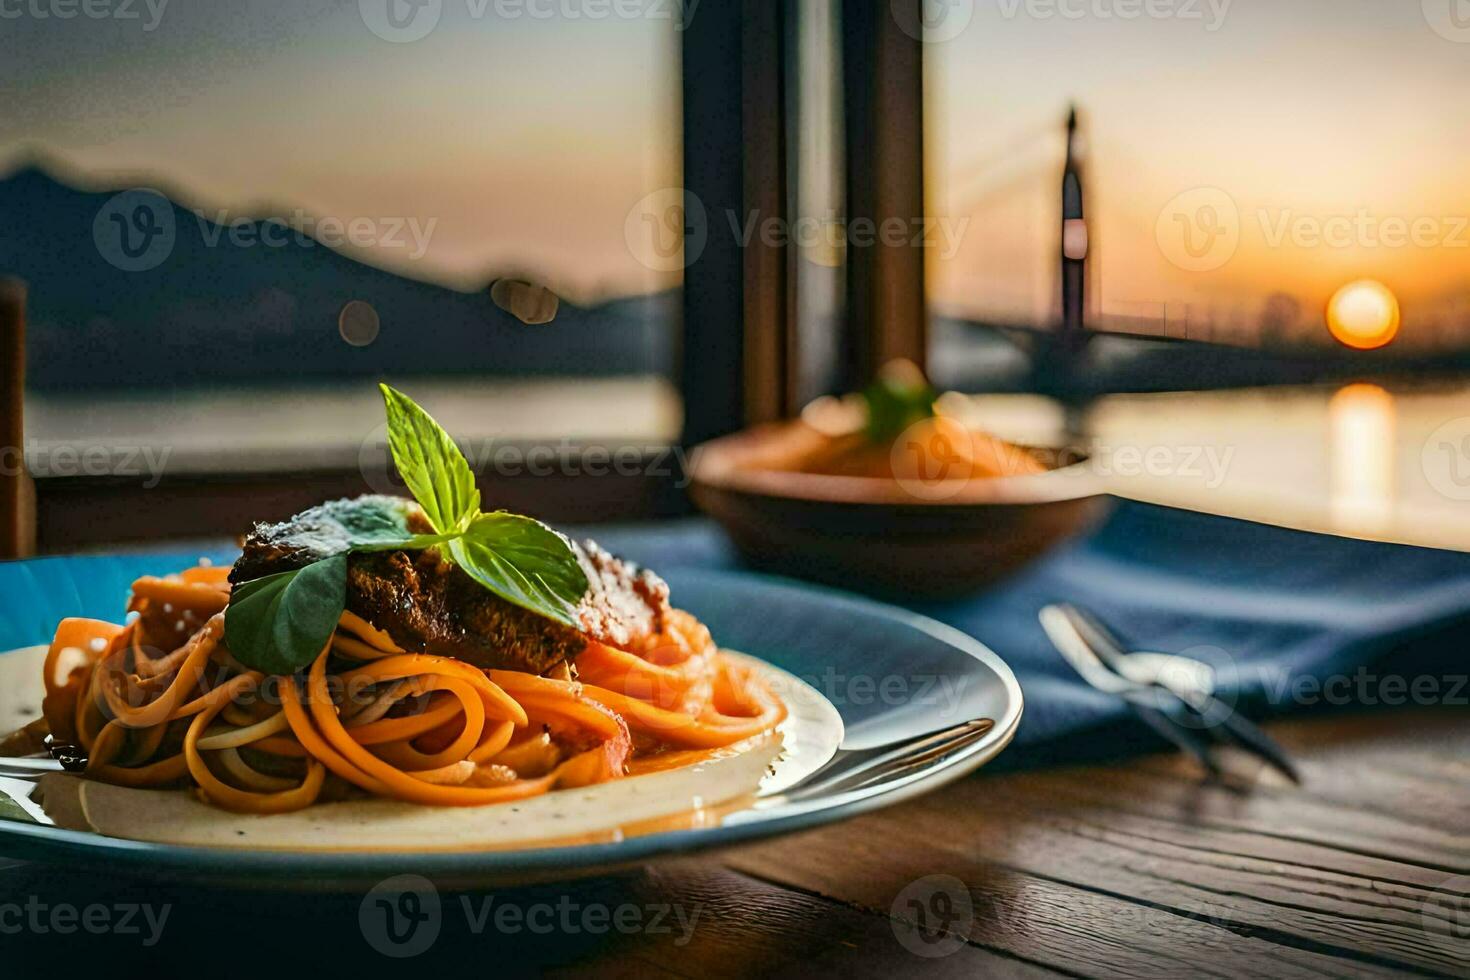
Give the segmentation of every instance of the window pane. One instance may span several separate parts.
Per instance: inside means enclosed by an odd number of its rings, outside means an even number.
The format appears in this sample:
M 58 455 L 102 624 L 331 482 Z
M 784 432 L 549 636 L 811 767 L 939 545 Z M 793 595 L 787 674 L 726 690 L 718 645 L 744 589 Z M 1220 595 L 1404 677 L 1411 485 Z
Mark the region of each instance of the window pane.
M 153 5 L 128 5 L 141 16 L 41 17 L 29 7 L 0 32 L 0 82 L 8 94 L 0 113 L 0 272 L 28 280 L 33 433 L 44 441 L 124 437 L 213 442 L 217 454 L 264 463 L 332 447 L 353 454 L 363 426 L 355 404 L 380 376 L 404 384 L 489 436 L 669 439 L 677 433 L 679 410 L 670 382 L 681 270 L 648 254 L 635 235 L 648 196 L 679 183 L 678 27 L 668 5 L 394 4 L 402 19 L 385 19 L 390 4 L 311 2 Z M 557 380 L 596 375 L 594 386 Z M 242 400 L 240 387 L 268 392 Z
M 1058 318 L 1060 178 L 1069 105 L 1081 114 L 1091 251 L 1089 311 L 1093 328 L 1258 347 L 1336 347 L 1325 312 L 1336 291 L 1366 278 L 1387 288 L 1349 293 L 1334 333 L 1349 344 L 1375 327 L 1346 321 L 1401 305 L 1400 351 L 1466 346 L 1470 191 L 1463 179 L 1470 157 L 1470 111 L 1464 98 L 1469 33 L 1432 4 L 1328 0 L 1134 4 L 1104 0 L 1021 0 L 998 4 L 951 4 L 931 31 L 926 51 L 931 208 L 967 226 L 953 254 L 931 255 L 931 301 L 952 356 L 963 357 L 959 320 L 999 326 L 1050 327 Z
M 791 102 L 789 144 L 793 148 L 794 224 L 796 250 L 797 358 L 796 400 L 798 405 L 838 390 L 842 358 L 841 325 L 845 304 L 845 208 L 839 0 L 809 0 L 793 8 L 791 32 Z

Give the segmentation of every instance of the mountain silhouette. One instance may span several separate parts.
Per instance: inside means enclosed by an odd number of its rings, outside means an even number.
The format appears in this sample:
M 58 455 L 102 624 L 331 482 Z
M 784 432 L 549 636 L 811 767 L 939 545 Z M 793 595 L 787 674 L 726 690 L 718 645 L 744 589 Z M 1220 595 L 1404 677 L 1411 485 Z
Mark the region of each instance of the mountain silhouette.
M 222 227 L 154 193 L 121 189 L 96 193 L 74 188 L 31 166 L 0 182 L 0 275 L 14 275 L 28 282 L 28 383 L 42 391 L 131 386 L 186 387 L 248 382 L 377 377 L 382 375 L 609 376 L 670 372 L 679 304 L 675 292 L 582 307 L 563 301 L 553 322 L 531 327 L 494 305 L 488 286 L 471 294 L 401 276 L 360 262 L 278 223 L 259 221 Z M 338 332 L 339 313 L 353 300 L 370 304 L 382 324 L 374 341 L 355 348 Z

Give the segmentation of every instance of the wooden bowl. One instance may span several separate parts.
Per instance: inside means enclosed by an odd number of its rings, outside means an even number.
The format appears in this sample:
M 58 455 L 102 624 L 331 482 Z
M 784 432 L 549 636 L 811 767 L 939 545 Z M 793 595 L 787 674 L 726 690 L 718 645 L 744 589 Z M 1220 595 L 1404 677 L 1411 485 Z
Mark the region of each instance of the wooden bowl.
M 889 597 L 948 598 L 971 593 L 1023 567 L 1062 542 L 1096 525 L 1111 506 L 1084 455 L 1064 449 L 1026 449 L 1060 465 L 1038 474 L 917 483 L 889 478 L 814 474 L 789 468 L 789 461 L 811 442 L 814 433 L 800 422 L 758 427 L 699 446 L 691 462 L 691 493 L 697 505 L 722 525 L 744 559 L 757 568 Z

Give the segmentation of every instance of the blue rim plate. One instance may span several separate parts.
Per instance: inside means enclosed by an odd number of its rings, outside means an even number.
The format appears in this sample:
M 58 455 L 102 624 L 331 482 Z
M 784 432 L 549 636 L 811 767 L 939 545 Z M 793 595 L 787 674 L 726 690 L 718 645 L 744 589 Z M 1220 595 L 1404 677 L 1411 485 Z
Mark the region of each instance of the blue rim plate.
M 718 826 L 657 832 L 618 841 L 516 850 L 432 852 L 323 852 L 216 849 L 137 842 L 21 822 L 0 821 L 0 856 L 73 865 L 106 863 L 109 868 L 153 875 L 215 879 L 265 887 L 334 887 L 411 872 L 451 885 L 505 884 L 581 876 L 665 856 L 730 845 L 839 820 L 916 796 L 967 774 L 998 754 L 1011 740 L 1021 719 L 1022 694 L 1013 674 L 995 654 L 965 634 L 921 616 L 840 592 L 753 574 L 672 568 L 664 571 L 676 603 L 705 621 L 720 645 L 759 657 L 804 680 L 826 697 L 841 715 L 845 730 L 842 749 L 869 749 L 980 717 L 995 720 L 988 734 L 962 751 L 892 779 L 851 791 L 790 801 L 776 794 L 727 815 Z M 97 556 L 0 565 L 0 650 L 45 642 L 56 621 L 65 616 L 117 617 L 128 583 L 136 575 L 189 565 L 195 558 Z

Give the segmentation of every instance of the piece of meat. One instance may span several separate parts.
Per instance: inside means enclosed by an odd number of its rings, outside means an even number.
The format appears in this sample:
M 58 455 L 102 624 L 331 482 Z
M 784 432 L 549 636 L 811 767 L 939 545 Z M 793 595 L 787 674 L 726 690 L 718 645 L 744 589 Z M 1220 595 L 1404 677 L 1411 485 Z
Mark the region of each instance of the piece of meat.
M 415 502 L 403 498 L 378 495 L 365 496 L 328 502 L 311 508 L 281 523 L 256 525 L 245 539 L 243 552 L 231 570 L 229 581 L 234 584 L 301 567 L 348 550 L 354 541 L 373 538 L 398 539 L 412 533 L 431 533 L 432 529 Z
M 589 639 L 628 650 L 662 629 L 668 608 L 668 586 L 654 574 L 622 561 L 590 542 L 573 546 L 590 585 L 574 612 L 579 629 L 557 623 L 501 599 L 433 551 L 358 552 L 348 557 L 347 608 L 387 632 L 406 650 L 456 658 L 480 667 L 521 670 L 539 674 L 577 655 Z M 320 505 L 278 525 L 258 525 L 245 539 L 242 555 L 231 571 L 230 581 L 236 583 L 299 567 L 345 550 L 352 534 L 347 528 L 428 532 L 428 525 L 414 503 L 391 497 L 366 497 Z

